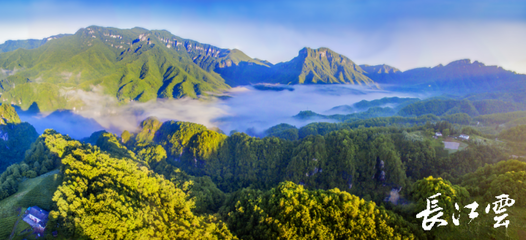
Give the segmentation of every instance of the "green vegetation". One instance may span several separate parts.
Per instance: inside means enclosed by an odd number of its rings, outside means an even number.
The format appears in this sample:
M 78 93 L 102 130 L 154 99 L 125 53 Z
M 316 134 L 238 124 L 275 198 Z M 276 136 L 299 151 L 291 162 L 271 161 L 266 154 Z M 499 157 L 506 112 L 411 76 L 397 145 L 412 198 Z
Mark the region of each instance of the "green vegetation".
M 123 103 L 134 101 L 148 101 L 158 97 L 167 98 L 195 97 L 211 92 L 223 90 L 229 88 L 217 73 L 207 71 L 201 68 L 192 61 L 194 52 L 186 52 L 195 42 L 182 39 L 162 31 L 150 31 L 138 28 L 125 30 L 92 26 L 81 30 L 74 34 L 50 41 L 34 50 L 18 49 L 14 51 L 0 54 L 0 66 L 4 69 L 12 70 L 16 68 L 21 70 L 0 80 L 3 103 L 15 103 L 25 109 L 35 101 L 42 111 L 78 108 L 82 106 L 82 102 L 75 97 L 75 90 L 96 91 L 100 94 L 109 94 Z M 177 44 L 168 49 L 166 40 Z M 210 47 L 201 51 L 210 51 Z
M 0 125 L 0 172 L 6 169 L 9 165 L 21 162 L 24 159 L 26 151 L 30 148 L 32 143 L 37 139 L 38 135 L 34 127 L 27 123 L 23 123 L 15 124 L 9 123 L 5 125 Z
M 8 40 L 4 43 L 0 45 L 0 53 L 13 51 L 20 48 L 25 49 L 34 49 L 39 47 L 46 43 L 46 42 L 69 35 L 70 34 L 61 34 L 57 35 L 42 39 L 38 39 L 18 40 Z
M 419 180 L 414 184 L 412 197 L 416 203 L 416 209 L 426 209 L 427 202 L 427 198 L 438 193 L 442 194 L 436 198 L 441 203 L 441 207 L 444 208 L 444 214 L 442 219 L 448 219 L 449 224 L 453 224 L 449 220 L 455 212 L 455 203 L 460 204 L 466 203 L 470 196 L 468 191 L 463 187 L 457 185 L 453 185 L 448 181 L 441 178 L 434 178 L 430 175 L 429 177 Z
M 423 126 L 428 123 L 439 123 L 441 120 L 446 119 L 462 121 L 463 117 L 452 117 L 448 115 L 443 117 L 438 117 L 431 114 L 415 117 L 403 117 L 397 116 L 372 118 L 360 120 L 350 119 L 342 123 L 335 123 L 317 122 L 308 124 L 299 129 L 299 137 L 302 138 L 311 135 L 324 135 L 332 131 L 346 129 L 348 130 L 356 128 L 383 127 L 393 126 L 402 127 Z M 460 127 L 458 124 L 452 125 L 450 123 L 450 134 L 454 134 L 458 132 Z M 441 131 L 444 128 L 436 127 L 435 131 Z M 427 129 L 431 130 L 430 126 L 426 126 Z M 456 116 L 462 116 L 461 114 Z M 444 122 L 450 122 L 446 121 L 441 121 Z
M 81 142 L 86 143 L 88 143 L 92 145 L 96 145 L 97 141 L 102 134 L 107 133 L 105 130 L 100 130 L 102 131 L 98 131 L 91 134 L 90 137 L 89 137 L 82 139 L 81 138 Z
M 366 111 L 362 112 L 343 115 L 343 114 L 324 115 L 315 113 L 311 111 L 302 111 L 293 117 L 301 120 L 316 119 L 331 119 L 341 121 L 347 121 L 345 122 L 355 121 L 361 119 L 366 119 L 380 117 L 386 117 L 395 115 L 396 113 L 394 109 L 387 107 L 384 108 L 380 107 L 371 107 Z
M 468 173 L 462 177 L 462 185 L 470 194 L 470 198 L 462 205 L 473 203 L 475 200 L 479 205 L 477 211 L 480 215 L 468 224 L 471 219 L 468 218 L 469 211 L 462 211 L 460 221 L 460 225 L 453 228 L 449 228 L 449 231 L 440 233 L 440 238 L 471 239 L 499 239 L 503 238 L 514 239 L 521 239 L 524 237 L 526 220 L 525 216 L 526 212 L 526 199 L 524 182 L 526 182 L 526 163 L 515 160 L 508 160 L 499 162 L 495 164 L 485 166 L 472 173 Z M 507 229 L 503 227 L 493 228 L 493 224 L 496 224 L 494 217 L 502 215 L 495 214 L 492 209 L 489 213 L 484 213 L 484 208 L 498 199 L 494 198 L 502 194 L 508 194 L 510 198 L 515 200 L 513 207 L 508 207 L 506 213 L 509 215 L 505 218 L 510 222 Z
M 154 239 L 172 236 L 189 239 L 193 238 L 262 239 L 277 238 L 298 239 L 327 237 L 337 239 L 360 238 L 445 239 L 460 235 L 462 239 L 500 238 L 507 235 L 504 228 L 492 229 L 494 214 L 483 214 L 469 225 L 466 208 L 455 212 L 455 202 L 462 207 L 476 200 L 480 205 L 479 210 L 495 200 L 496 195 L 509 194 L 517 203 L 508 209 L 511 221 L 509 237 L 516 238 L 521 234 L 520 224 L 526 222 L 520 215 L 526 208 L 526 198 L 523 193 L 526 171 L 524 162 L 509 159 L 526 141 L 524 124 L 505 129 L 498 135 L 487 134 L 475 121 L 484 119 L 489 126 L 523 119 L 521 112 L 471 116 L 465 112 L 452 113 L 451 109 L 465 109 L 453 102 L 452 108 L 442 107 L 445 101 L 434 99 L 427 104 L 407 106 L 438 106 L 436 112 L 444 111 L 452 114 L 366 118 L 354 118 L 338 123 L 312 123 L 300 128 L 286 124 L 279 124 L 265 131 L 267 137 L 259 138 L 242 133 L 233 133 L 229 136 L 196 123 L 169 121 L 163 123 L 154 117 L 144 120 L 135 133 L 124 131 L 120 137 L 104 131 L 94 133 L 82 143 L 49 129 L 28 146 L 23 159 L 8 167 L 0 176 L 0 206 L 24 205 L 13 200 L 17 196 L 24 196 L 25 183 L 44 178 L 50 170 L 61 168 L 49 189 L 41 193 L 42 202 L 33 202 L 51 211 L 51 222 L 47 231 L 57 230 L 63 238 L 117 238 L 146 236 Z M 417 219 L 416 214 L 426 208 L 426 198 L 439 192 L 443 194 L 438 199 L 449 225 L 424 232 L 421 227 L 422 219 Z M 447 151 L 441 141 L 457 141 L 463 145 L 456 151 Z M 2 221 L 12 227 L 17 219 L 12 208 Z M 454 226 L 451 221 L 453 214 L 460 214 L 461 226 Z M 461 133 L 470 135 L 470 141 L 452 140 Z M 373 113 L 382 107 L 372 106 L 365 113 Z M 21 123 L 7 123 L 6 128 L 25 125 Z M 16 228 L 17 233 L 26 227 L 24 223 Z M 444 137 L 434 138 L 436 132 L 442 132 Z M 466 106 L 476 105 L 465 100 Z
M 79 108 L 84 104 L 78 96 L 79 91 L 92 92 L 109 95 L 121 104 L 137 101 L 145 102 L 159 98 L 196 98 L 220 92 L 233 86 L 263 83 L 298 84 L 355 84 L 379 88 L 378 83 L 395 83 L 405 90 L 441 91 L 448 94 L 471 93 L 464 100 L 450 100 L 420 109 L 405 109 L 402 115 L 420 115 L 429 113 L 431 106 L 435 115 L 450 114 L 462 112 L 473 116 L 491 113 L 524 110 L 524 97 L 520 96 L 520 91 L 524 90 L 525 75 L 520 74 L 466 59 L 453 62 L 445 66 L 440 65 L 433 68 L 420 68 L 401 72 L 397 69 L 386 65 L 371 66 L 365 65 L 358 66 L 348 58 L 327 48 L 312 49 L 307 47 L 300 50 L 298 56 L 289 61 L 274 65 L 267 61 L 251 58 L 238 49 L 224 49 L 175 36 L 164 30 L 148 30 L 140 28 L 124 29 L 91 26 L 78 30 L 74 35 L 53 35 L 53 39 L 8 41 L 0 46 L 0 102 L 14 104 L 26 109 L 35 102 L 42 111 Z M 404 107 L 413 100 L 400 99 L 399 107 Z M 379 106 L 383 100 L 379 100 L 371 105 Z M 365 107 L 358 103 L 357 109 Z
M 284 137 L 255 138 L 242 133 L 234 133 L 228 136 L 195 123 L 169 121 L 162 123 L 157 118 L 149 118 L 142 122 L 137 133 L 123 132 L 120 137 L 104 132 L 97 132 L 88 139 L 96 145 L 81 143 L 49 129 L 33 143 L 23 162 L 9 167 L 0 178 L 9 189 L 13 189 L 12 182 L 18 185 L 0 204 L 6 204 L 25 190 L 24 183 L 35 180 L 35 176 L 60 166 L 60 184 L 52 199 L 49 192 L 43 193 L 45 208 L 51 210 L 51 222 L 47 231 L 59 230 L 59 235 L 66 238 L 95 238 L 106 235 L 116 239 L 126 236 L 147 236 L 154 239 L 177 235 L 181 238 L 222 238 L 261 239 L 278 238 L 297 239 L 327 237 L 337 239 L 358 238 L 431 239 L 446 237 L 453 233 L 482 238 L 503 236 L 501 230 L 484 230 L 482 224 L 491 229 L 492 220 L 485 216 L 477 220 L 478 233 L 463 226 L 450 226 L 427 232 L 421 229 L 421 219 L 416 219 L 416 214 L 425 208 L 425 199 L 438 192 L 443 193 L 439 200 L 447 218 L 455 214 L 454 203 L 464 205 L 475 201 L 493 201 L 494 194 L 507 193 L 517 200 L 517 205 L 510 212 L 518 215 L 525 208 L 522 192 L 525 175 L 524 163 L 517 161 L 499 162 L 507 157 L 506 149 L 502 149 L 497 145 L 468 143 L 468 148 L 450 154 L 445 150 L 441 139 L 432 139 L 435 132 L 455 134 L 466 132 L 475 137 L 480 133 L 473 127 L 460 128 L 435 116 L 424 115 L 417 118 L 403 118 L 417 121 L 436 119 L 417 126 L 363 127 L 349 123 L 315 123 L 300 129 L 284 124 L 269 129 L 266 134 Z M 3 221 L 12 226 L 17 219 L 10 214 Z M 518 223 L 526 221 L 517 216 L 509 216 Z M 516 232 L 517 226 L 510 226 Z M 20 183 L 25 177 L 30 179 Z
M 85 146 L 69 149 L 62 159 L 64 179 L 63 183 L 53 197 L 53 201 L 57 204 L 58 210 L 50 213 L 52 221 L 60 221 L 64 227 L 61 229 L 74 236 L 82 238 L 97 238 L 102 236 L 117 239 L 126 237 L 139 238 L 143 237 L 160 239 L 170 237 L 192 239 L 199 238 L 212 239 L 233 237 L 221 222 L 212 217 L 197 217 L 190 211 L 194 204 L 181 189 L 175 187 L 173 183 L 125 158 L 113 158 L 97 149 Z
M 515 127 L 502 131 L 499 136 L 504 139 L 520 142 L 526 142 L 526 125 L 520 125 Z
M 245 189 L 237 194 L 227 207 L 229 228 L 241 239 L 414 239 L 411 226 L 406 221 L 372 202 L 366 201 L 348 193 L 337 189 L 308 191 L 299 185 L 290 182 L 284 182 L 266 192 L 249 189 Z
M 466 113 L 471 116 L 478 115 L 477 111 L 470 101 L 465 100 L 461 101 L 455 100 L 449 100 L 433 99 L 431 100 L 423 101 L 412 104 L 405 107 L 400 110 L 399 114 L 403 116 L 418 116 L 431 113 L 439 116 L 447 114 L 460 113 Z
M 8 123 L 19 123 L 21 122 L 19 117 L 14 108 L 14 107 L 11 106 L 7 104 L 1 104 L 0 107 L 0 125 L 5 125 Z
M 366 85 L 375 85 L 371 79 L 365 75 L 362 69 L 348 58 L 327 48 L 312 49 L 307 47 L 300 50 L 298 56 L 288 62 L 278 63 L 272 67 L 269 79 L 273 82 L 271 83 L 294 84 L 336 83 L 340 83 Z
M 0 172 L 4 171 L 9 165 L 20 162 L 24 159 L 26 150 L 28 150 L 33 142 L 37 139 L 38 135 L 34 127 L 27 123 L 21 123 L 18 115 L 13 107 L 7 104 L 0 105 Z
M 0 200 L 12 195 L 18 191 L 19 183 L 27 178 L 33 178 L 37 176 L 42 175 L 58 167 L 65 147 L 72 140 L 68 137 L 64 137 L 53 130 L 46 130 L 46 132 L 42 135 L 33 143 L 32 142 L 30 149 L 25 154 L 24 162 L 12 164 L 0 175 Z
M 21 208 L 22 213 L 27 207 L 38 206 L 44 209 L 50 210 L 54 207 L 54 203 L 51 199 L 58 186 L 62 183 L 62 180 L 58 170 L 54 170 L 44 175 L 34 178 L 25 180 L 25 181 L 19 184 L 18 193 L 0 201 L 0 227 L 0 238 L 7 239 L 10 235 L 17 218 L 17 208 Z M 23 221 L 20 222 L 17 233 L 29 226 L 23 227 Z
M 303 120 L 321 120 L 319 119 L 335 120 L 341 122 L 350 123 L 354 127 L 362 125 L 366 127 L 387 126 L 394 124 L 402 125 L 411 124 L 423 125 L 426 121 L 435 122 L 441 120 L 456 124 L 466 125 L 470 124 L 473 120 L 471 116 L 464 112 L 451 111 L 447 111 L 447 114 L 437 108 L 427 109 L 431 106 L 425 106 L 425 103 L 437 107 L 433 104 L 440 100 L 432 100 L 430 101 L 420 101 L 406 105 L 397 113 L 394 108 L 386 107 L 369 107 L 366 111 L 348 114 L 340 114 L 326 115 L 320 114 L 310 111 L 302 111 L 293 117 Z M 420 114 L 407 114 L 407 112 L 412 112 L 413 110 Z
M 487 99 L 489 100 L 470 101 L 465 99 L 461 100 L 443 99 L 432 99 L 430 100 L 422 101 L 413 103 L 401 109 L 398 114 L 402 116 L 418 116 L 426 114 L 434 114 L 438 116 L 459 113 L 464 113 L 472 117 L 489 114 L 499 113 L 503 113 L 522 110 L 526 109 L 526 105 L 512 102 L 506 102 L 499 100 L 495 100 Z
M 0 67 L 2 71 L 0 78 L 0 102 L 15 104 L 25 109 L 35 103 L 41 111 L 81 108 L 84 104 L 78 96 L 81 91 L 108 95 L 117 99 L 120 104 L 136 101 L 144 102 L 161 98 L 196 98 L 225 90 L 233 86 L 264 82 L 271 78 L 273 83 L 295 84 L 318 83 L 340 83 L 365 85 L 378 87 L 373 81 L 363 74 L 363 70 L 349 59 L 326 48 L 314 49 L 305 48 L 300 51 L 299 56 L 288 62 L 273 65 L 269 62 L 250 58 L 238 49 L 224 49 L 175 36 L 166 31 L 148 30 L 140 28 L 126 29 L 106 28 L 95 26 L 79 29 L 74 35 L 64 35 L 52 40 L 28 45 L 21 42 L 1 48 L 8 52 L 0 53 Z
M 294 126 L 284 123 L 277 125 L 270 128 L 266 130 L 265 131 L 266 136 L 273 137 L 277 137 L 282 139 L 291 140 L 297 140 L 299 137 L 298 133 L 298 129 Z
M 135 136 L 125 132 L 121 138 L 127 147 L 138 153 L 142 147 L 159 145 L 166 149 L 166 159 L 174 166 L 194 176 L 208 176 L 222 191 L 233 192 L 246 187 L 258 189 L 269 189 L 284 181 L 292 181 L 309 189 L 330 189 L 335 187 L 370 200 L 380 202 L 392 187 L 408 187 L 411 182 L 430 176 L 440 176 L 451 181 L 486 164 L 504 159 L 504 151 L 489 145 L 474 145 L 454 154 L 448 154 L 440 140 L 430 140 L 435 132 L 449 132 L 457 135 L 462 131 L 448 122 L 440 121 L 410 128 L 392 127 L 357 128 L 357 125 L 347 124 L 313 123 L 301 128 L 297 138 L 284 134 L 285 138 L 267 137 L 262 139 L 251 137 L 243 133 L 234 133 L 230 136 L 207 130 L 203 125 L 181 122 L 166 122 L 162 124 L 154 119 L 147 119 L 140 125 L 144 127 Z M 295 127 L 283 123 L 267 130 L 267 134 L 274 135 L 298 131 Z
M 486 203 L 494 201 L 494 197 L 503 194 L 507 194 L 516 201 L 515 204 L 520 207 L 526 207 L 526 192 L 523 190 L 526 189 L 526 162 L 522 162 L 517 160 L 509 160 L 507 161 L 503 161 L 493 165 L 488 165 L 478 169 L 475 172 L 467 174 L 462 178 L 462 185 L 465 185 L 472 194 L 483 197 Z
M 420 101 L 420 99 L 416 98 L 409 98 L 389 97 L 385 97 L 381 99 L 372 100 L 372 101 L 363 100 L 354 104 L 353 105 L 354 108 L 359 109 L 368 109 L 372 107 L 382 107 L 388 105 L 396 105 L 395 110 L 398 110 L 412 103 Z
M 526 162 L 505 159 L 512 157 L 520 159 L 526 154 L 526 116 L 523 90 L 524 76 L 476 62 L 463 60 L 432 68 L 415 69 L 403 72 L 388 66 L 357 66 L 349 59 L 326 48 L 300 50 L 297 58 L 276 65 L 249 57 L 239 50 L 222 49 L 175 36 L 166 31 L 151 31 L 139 28 L 125 30 L 92 26 L 50 41 L 14 41 L 0 46 L 0 91 L 1 95 L 0 124 L 0 237 L 8 237 L 17 218 L 16 209 L 36 205 L 51 211 L 47 234 L 56 230 L 64 239 L 172 239 L 500 239 L 507 237 L 518 239 L 526 233 Z M 343 83 L 376 86 L 375 79 L 379 82 L 395 81 L 411 89 L 487 91 L 453 99 L 442 96 L 422 101 L 411 98 L 386 98 L 337 107 L 351 114 L 322 115 L 311 111 L 303 111 L 294 117 L 301 119 L 320 118 L 339 123 L 312 123 L 300 128 L 286 124 L 280 124 L 266 130 L 264 138 L 252 137 L 244 133 L 233 133 L 229 136 L 199 124 L 173 121 L 162 122 L 154 117 L 143 120 L 137 132 L 125 131 L 119 136 L 103 131 L 97 132 L 80 142 L 48 129 L 39 137 L 32 126 L 21 122 L 11 103 L 26 109 L 32 105 L 44 111 L 83 106 L 78 97 L 83 91 L 109 95 L 123 104 L 135 101 L 148 101 L 160 98 L 199 98 L 234 86 L 265 81 L 284 84 Z M 426 198 L 436 194 L 450 226 L 423 232 L 416 214 L 426 208 Z M 510 228 L 493 228 L 495 214 L 481 212 L 501 194 L 509 194 L 517 203 L 508 209 Z M 455 211 L 455 202 L 462 206 L 478 201 L 481 216 L 468 224 L 467 209 Z M 461 142 L 459 150 L 444 150 L 444 140 Z M 16 238 L 32 237 L 20 232 L 29 226 L 23 222 L 15 228 Z M 259 85 L 258 89 L 291 90 L 287 87 Z M 460 133 L 470 135 L 470 141 L 452 140 Z M 450 218 L 460 213 L 461 226 L 454 226 Z M 510 88 L 518 90 L 500 95 L 490 92 Z M 444 137 L 434 138 L 436 132 L 441 132 Z

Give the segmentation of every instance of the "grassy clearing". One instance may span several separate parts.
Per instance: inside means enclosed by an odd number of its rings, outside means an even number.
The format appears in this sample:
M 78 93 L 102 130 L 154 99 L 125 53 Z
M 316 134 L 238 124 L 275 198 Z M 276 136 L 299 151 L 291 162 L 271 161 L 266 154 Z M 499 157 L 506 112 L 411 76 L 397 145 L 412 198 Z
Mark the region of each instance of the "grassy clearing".
M 19 184 L 19 189 L 17 193 L 1 201 L 0 202 L 0 239 L 8 239 L 11 232 L 17 219 L 17 214 L 16 209 L 21 207 L 22 212 L 28 207 L 36 205 L 46 210 L 51 210 L 53 203 L 51 199 L 58 186 L 61 182 L 61 178 L 58 170 L 55 170 L 44 175 L 31 179 L 27 180 Z M 16 234 L 30 226 L 21 220 L 18 225 L 16 230 Z M 17 236 L 13 239 L 23 239 L 23 236 Z
M 455 153 L 455 152 L 464 150 L 465 149 L 469 146 L 468 144 L 460 140 L 452 138 L 453 137 L 447 137 L 443 138 L 443 141 L 450 142 L 454 142 L 459 143 L 459 145 L 458 149 L 445 149 L 447 150 L 449 154 Z

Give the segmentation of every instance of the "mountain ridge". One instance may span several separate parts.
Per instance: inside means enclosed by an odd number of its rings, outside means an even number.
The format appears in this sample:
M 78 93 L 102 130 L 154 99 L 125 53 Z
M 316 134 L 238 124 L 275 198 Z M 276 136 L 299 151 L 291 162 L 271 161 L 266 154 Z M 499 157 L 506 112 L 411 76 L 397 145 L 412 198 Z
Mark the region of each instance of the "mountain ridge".
M 84 103 L 75 97 L 79 91 L 90 92 L 98 90 L 99 93 L 112 96 L 120 103 L 126 103 L 134 101 L 146 102 L 160 98 L 198 98 L 216 94 L 235 86 L 265 82 L 303 84 L 307 78 L 306 83 L 336 83 L 373 85 L 375 83 L 364 75 L 362 70 L 349 59 L 326 48 L 321 48 L 316 50 L 305 48 L 299 51 L 307 53 L 302 63 L 282 63 L 278 66 L 264 60 L 254 59 L 237 49 L 225 49 L 176 36 L 165 30 L 150 30 L 137 27 L 130 29 L 121 29 L 109 27 L 90 26 L 78 30 L 75 34 L 63 36 L 33 49 L 18 48 L 12 51 L 0 53 L 0 90 L 2 102 L 17 105 L 26 109 L 35 102 L 42 111 L 81 108 Z M 284 76 L 281 70 L 292 64 L 304 64 L 296 72 L 297 76 L 291 75 Z M 315 58 L 307 56 L 319 51 L 323 55 L 328 51 L 327 57 Z M 344 65 L 326 60 L 333 57 L 348 65 Z
M 415 90 L 438 91 L 460 94 L 488 92 L 517 90 L 526 88 L 526 75 L 522 74 L 518 74 L 512 71 L 506 70 L 499 66 L 486 65 L 478 61 L 471 62 L 471 59 L 460 59 L 449 63 L 445 65 L 440 64 L 434 67 L 425 67 L 410 69 L 406 71 L 378 71 L 374 68 L 364 68 L 370 70 L 365 74 L 376 82 L 382 84 L 394 84 L 398 85 L 395 89 Z M 377 68 L 382 65 L 372 66 Z
M 1 44 L 0 45 L 0 53 L 6 52 L 13 51 L 19 48 L 28 49 L 32 49 L 37 48 L 41 46 L 49 41 L 60 38 L 62 37 L 72 35 L 70 34 L 59 34 L 40 39 L 36 39 L 16 40 L 8 40 Z
M 177 36 L 165 30 L 150 30 L 142 28 L 122 29 L 108 27 L 91 26 L 79 29 L 75 34 L 65 34 L 53 40 L 48 40 L 35 48 L 27 49 L 21 44 L 10 46 L 15 50 L 0 53 L 0 102 L 14 104 L 24 109 L 36 103 L 42 111 L 50 111 L 58 109 L 73 109 L 82 107 L 84 103 L 75 97 L 81 91 L 108 95 L 114 98 L 121 104 L 137 101 L 143 102 L 155 100 L 159 98 L 200 98 L 218 94 L 232 87 L 262 83 L 287 84 L 354 84 L 376 88 L 380 88 L 379 84 L 393 85 L 395 90 L 410 91 L 440 91 L 463 94 L 490 91 L 507 91 L 511 89 L 525 89 L 526 76 L 495 66 L 487 66 L 480 62 L 463 59 L 430 68 L 419 68 L 403 71 L 388 65 L 357 65 L 349 58 L 324 47 L 314 49 L 307 47 L 300 49 L 296 57 L 289 61 L 273 64 L 267 61 L 249 57 L 239 49 L 226 49 Z M 0 49 L 8 49 L 4 43 Z

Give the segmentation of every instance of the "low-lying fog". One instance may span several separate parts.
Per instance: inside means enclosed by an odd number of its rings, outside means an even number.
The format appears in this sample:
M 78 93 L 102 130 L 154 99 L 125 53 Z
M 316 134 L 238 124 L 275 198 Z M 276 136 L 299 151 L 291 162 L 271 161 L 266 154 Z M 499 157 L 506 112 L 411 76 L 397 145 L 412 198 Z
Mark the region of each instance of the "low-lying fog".
M 67 134 L 76 139 L 87 137 L 96 131 L 103 129 L 118 134 L 125 130 L 135 131 L 141 121 L 153 115 L 163 121 L 168 120 L 187 121 L 203 124 L 209 127 L 217 127 L 227 134 L 234 130 L 243 132 L 250 128 L 257 132 L 261 132 L 270 127 L 280 123 L 288 123 L 297 127 L 303 126 L 313 121 L 301 121 L 292 117 L 305 109 L 320 113 L 327 113 L 334 114 L 334 111 L 328 112 L 331 108 L 343 105 L 351 105 L 362 100 L 372 100 L 387 97 L 416 97 L 406 93 L 400 93 L 349 85 L 297 85 L 271 90 L 258 90 L 251 86 L 236 87 L 225 93 L 231 97 L 225 97 L 212 101 L 187 99 L 169 100 L 161 100 L 144 103 L 135 102 L 122 106 L 117 106 L 116 102 L 110 98 L 98 96 L 94 93 L 80 92 L 76 93 L 87 105 L 80 110 L 72 111 L 57 111 L 52 113 L 33 115 L 21 113 L 21 120 L 31 123 L 41 134 L 46 128 L 52 128 L 63 134 Z

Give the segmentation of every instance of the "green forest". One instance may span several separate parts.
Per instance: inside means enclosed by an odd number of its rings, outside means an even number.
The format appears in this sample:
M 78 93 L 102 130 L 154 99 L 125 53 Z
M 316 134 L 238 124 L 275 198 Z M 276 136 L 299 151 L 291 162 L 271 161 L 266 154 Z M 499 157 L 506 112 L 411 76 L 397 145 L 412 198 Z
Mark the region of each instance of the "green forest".
M 1 105 L 2 121 L 0 128 L 9 137 L 0 139 L 2 173 L 0 177 L 0 216 L 4 216 L 5 230 L 0 231 L 0 237 L 9 237 L 17 215 L 6 207 L 22 195 L 25 203 L 33 201 L 20 189 L 26 189 L 26 181 L 44 179 L 50 174 L 57 174 L 58 178 L 43 187 L 50 189 L 49 194 L 39 197 L 47 203 L 41 205 L 50 211 L 45 238 L 55 239 L 51 233 L 56 231 L 58 239 L 446 239 L 520 239 L 526 232 L 526 162 L 521 150 L 526 140 L 526 125 L 502 126 L 526 116 L 521 112 L 486 115 L 471 115 L 464 112 L 438 115 L 398 116 L 371 118 L 339 123 L 312 123 L 300 128 L 287 124 L 280 124 L 265 130 L 265 137 L 254 137 L 237 131 L 229 135 L 196 123 L 158 120 L 155 116 L 142 121 L 138 131 L 125 131 L 118 135 L 104 131 L 95 132 L 89 137 L 78 141 L 48 128 L 40 137 L 31 125 L 21 122 L 13 107 Z M 426 208 L 426 199 L 439 192 L 438 200 L 448 225 L 425 231 L 417 214 Z M 508 227 L 493 228 L 495 213 L 483 211 L 500 194 L 508 194 L 516 203 L 508 209 L 510 223 Z M 477 201 L 479 217 L 471 220 L 466 205 Z M 446 149 L 443 140 L 460 142 L 464 148 L 453 151 Z M 453 139 L 460 134 L 470 134 L 470 141 Z M 32 237 L 17 230 L 16 239 Z M 495 127 L 501 126 L 497 135 L 486 130 Z M 454 225 L 452 218 L 460 215 L 460 226 Z M 435 138 L 436 132 L 443 132 L 443 137 Z M 486 126 L 473 125 L 474 121 L 482 122 Z M 456 212 L 456 203 L 463 208 Z

